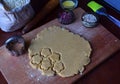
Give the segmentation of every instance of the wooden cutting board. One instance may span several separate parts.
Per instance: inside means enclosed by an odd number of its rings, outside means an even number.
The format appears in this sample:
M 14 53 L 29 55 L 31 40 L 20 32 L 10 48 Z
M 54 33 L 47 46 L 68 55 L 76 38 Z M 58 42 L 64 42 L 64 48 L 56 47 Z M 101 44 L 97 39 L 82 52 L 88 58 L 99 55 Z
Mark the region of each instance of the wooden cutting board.
M 61 25 L 56 18 L 55 20 L 54 20 L 46 24 L 23 36 L 25 38 L 26 42 L 28 45 L 29 46 L 31 39 L 35 38 L 36 34 L 42 30 L 42 29 L 53 25 L 57 25 L 62 26 L 74 33 L 78 34 L 82 36 L 89 41 L 93 50 L 91 56 L 91 62 L 86 68 L 83 74 L 81 75 L 79 74 L 75 76 L 66 78 L 62 78 L 58 76 L 49 77 L 43 76 L 41 74 L 38 70 L 32 69 L 29 64 L 28 53 L 25 54 L 19 57 L 15 57 L 10 55 L 6 49 L 5 46 L 2 46 L 0 49 L 0 69 L 9 84 L 70 84 L 77 80 L 78 79 L 83 76 L 91 70 L 93 69 L 99 64 L 105 60 L 120 49 L 120 40 L 118 39 L 112 34 L 108 31 L 101 25 L 99 24 L 97 27 L 93 28 L 85 28 L 81 23 L 81 16 L 84 12 L 85 11 L 80 8 L 79 8 L 75 10 L 76 20 L 75 22 L 69 25 Z

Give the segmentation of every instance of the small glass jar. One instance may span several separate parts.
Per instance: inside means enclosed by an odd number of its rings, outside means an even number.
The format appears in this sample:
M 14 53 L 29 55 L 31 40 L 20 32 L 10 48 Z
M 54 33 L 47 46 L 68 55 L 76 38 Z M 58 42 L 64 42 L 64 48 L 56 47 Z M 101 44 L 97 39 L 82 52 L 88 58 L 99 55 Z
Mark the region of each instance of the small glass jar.
M 60 4 L 63 9 L 66 10 L 72 10 L 76 8 L 78 4 L 78 0 L 60 0 Z

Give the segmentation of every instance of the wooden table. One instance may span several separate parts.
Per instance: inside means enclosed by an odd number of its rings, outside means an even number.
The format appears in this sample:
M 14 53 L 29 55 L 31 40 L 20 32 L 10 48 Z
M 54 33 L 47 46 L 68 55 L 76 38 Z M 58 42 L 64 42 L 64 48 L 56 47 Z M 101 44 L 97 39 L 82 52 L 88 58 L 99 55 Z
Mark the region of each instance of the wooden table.
M 77 81 L 76 80 L 75 84 L 80 84 L 78 83 L 83 84 L 119 84 L 120 74 L 120 53 L 119 51 L 117 52 L 110 57 L 110 58 L 106 60 L 101 64 L 93 70 L 83 77 Z M 112 33 L 118 38 L 120 39 L 120 28 L 119 28 L 107 19 L 108 18 L 101 17 L 100 21 L 103 26 Z M 3 45 L 5 40 L 11 36 L 16 34 L 18 35 L 22 35 L 21 30 L 16 31 L 11 33 L 6 33 L 0 30 L 0 46 L 2 46 Z M 38 26 L 40 26 L 53 19 L 57 17 L 57 15 L 61 10 L 59 6 L 47 16 L 48 17 L 43 20 L 43 21 L 38 24 Z M 45 0 L 41 2 L 39 1 L 41 0 L 34 0 L 34 1 L 32 0 L 32 5 L 36 12 L 37 12 L 40 10 L 40 6 L 41 7 L 49 0 Z M 90 0 L 79 0 L 79 6 L 83 8 L 85 10 L 89 12 L 91 11 L 87 6 L 86 8 L 86 3 Z M 113 9 L 108 9 L 108 7 L 105 8 L 107 8 L 109 13 L 114 16 L 118 18 L 119 19 L 120 19 L 120 15 L 112 10 Z M 5 79 L 1 73 L 0 74 L 0 83 L 3 84 L 7 84 L 7 83 Z M 99 0 L 95 0 L 98 1 L 99 3 Z M 41 6 L 38 5 L 42 4 L 41 5 Z

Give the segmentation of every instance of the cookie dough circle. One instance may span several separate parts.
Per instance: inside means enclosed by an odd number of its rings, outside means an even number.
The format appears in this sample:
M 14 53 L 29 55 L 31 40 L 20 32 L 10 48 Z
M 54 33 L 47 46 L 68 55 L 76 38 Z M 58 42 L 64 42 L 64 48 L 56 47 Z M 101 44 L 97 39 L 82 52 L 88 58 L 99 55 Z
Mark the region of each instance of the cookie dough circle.
M 74 34 L 71 32 L 70 32 L 64 28 L 62 28 L 58 26 L 54 26 L 47 28 L 43 29 L 40 33 L 38 33 L 36 38 L 32 40 L 31 44 L 28 50 L 29 54 L 30 62 L 31 63 L 33 56 L 37 53 L 41 53 L 38 55 L 42 55 L 43 57 L 43 59 L 48 59 L 50 61 L 48 62 L 44 62 L 44 60 L 42 60 L 39 64 L 38 70 L 40 70 L 43 75 L 47 75 L 48 73 L 48 76 L 55 74 L 55 73 L 62 77 L 68 77 L 76 75 L 74 74 L 82 73 L 84 70 L 84 66 L 86 66 L 90 61 L 90 54 L 92 49 L 91 48 L 89 42 L 82 37 L 76 34 Z M 42 63 L 44 63 L 44 67 L 43 65 Z M 31 65 L 34 66 L 34 65 L 35 64 Z M 56 53 L 58 54 L 55 54 Z M 46 69 L 43 69 L 44 68 Z

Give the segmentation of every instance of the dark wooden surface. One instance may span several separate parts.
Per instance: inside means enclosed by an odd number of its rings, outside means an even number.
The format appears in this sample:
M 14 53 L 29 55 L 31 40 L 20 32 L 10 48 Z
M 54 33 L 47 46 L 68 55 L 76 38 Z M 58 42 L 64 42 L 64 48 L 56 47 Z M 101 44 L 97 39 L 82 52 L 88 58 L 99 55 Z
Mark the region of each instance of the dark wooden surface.
M 120 82 L 120 53 L 119 51 L 114 54 L 108 59 L 101 64 L 89 73 L 77 81 L 76 80 L 75 84 L 80 84 L 78 83 L 83 84 L 119 84 Z M 100 22 L 104 27 L 112 33 L 118 38 L 120 39 L 120 28 L 119 28 L 111 22 L 106 18 L 102 16 L 101 15 Z M 17 34 L 21 34 L 21 30 L 19 30 L 15 32 L 10 33 L 6 33 L 0 30 L 0 45 L 3 45 L 4 41 L 11 36 Z M 61 10 L 58 5 L 58 7 L 55 10 L 50 13 L 43 21 L 38 24 L 38 26 L 39 26 L 46 23 L 47 22 L 57 17 L 58 12 Z M 43 0 L 34 0 L 34 1 L 32 0 L 32 5 L 35 9 L 36 12 L 40 11 L 40 8 L 47 2 L 47 0 L 41 1 Z M 79 0 L 79 6 L 83 8 L 85 10 L 89 12 L 91 11 L 87 6 L 86 8 L 86 3 L 91 0 Z M 117 17 L 120 21 L 120 15 L 113 10 L 108 8 L 109 7 L 105 6 L 107 8 L 108 12 L 109 13 L 115 17 Z M 3 84 L 7 84 L 7 83 L 3 76 L 2 75 L 1 73 L 0 75 L 0 83 Z M 101 0 L 95 0 L 99 2 Z M 40 6 L 41 4 L 41 7 Z

